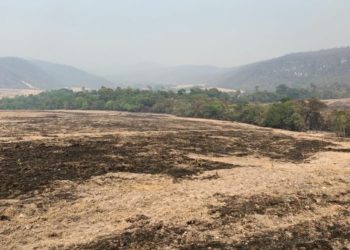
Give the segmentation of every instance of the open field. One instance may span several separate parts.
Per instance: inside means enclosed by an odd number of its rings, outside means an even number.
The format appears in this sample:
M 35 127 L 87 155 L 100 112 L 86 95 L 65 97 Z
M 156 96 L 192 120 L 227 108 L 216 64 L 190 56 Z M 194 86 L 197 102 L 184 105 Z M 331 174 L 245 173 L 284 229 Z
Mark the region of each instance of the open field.
M 330 109 L 332 109 L 343 110 L 341 109 L 348 110 L 350 107 L 350 98 L 345 98 L 341 99 L 333 99 L 323 100 L 324 103 L 327 104 Z
M 300 133 L 256 127 L 251 125 L 212 120 L 181 118 L 168 115 L 134 114 L 117 112 L 71 111 L 2 111 L 0 115 L 0 249 L 339 249 L 350 246 L 350 140 L 338 139 L 327 133 Z
M 20 96 L 35 95 L 40 93 L 44 91 L 43 90 L 35 89 L 0 89 L 0 98 L 2 98 L 6 97 L 11 98 L 16 96 Z

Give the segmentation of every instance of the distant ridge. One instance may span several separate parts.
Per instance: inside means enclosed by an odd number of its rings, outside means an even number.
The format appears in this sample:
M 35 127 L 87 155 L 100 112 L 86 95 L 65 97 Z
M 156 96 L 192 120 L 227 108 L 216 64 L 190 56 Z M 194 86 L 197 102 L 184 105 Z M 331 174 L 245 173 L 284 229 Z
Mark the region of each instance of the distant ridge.
M 295 53 L 234 68 L 223 68 L 207 65 L 183 65 L 171 67 L 165 67 L 158 65 L 147 65 L 135 66 L 124 69 L 115 70 L 109 78 L 114 84 L 103 78 L 69 66 L 34 60 L 28 60 L 12 57 L 0 58 L 0 88 L 15 89 L 49 89 L 83 87 L 94 89 L 104 86 L 108 87 L 123 86 L 139 87 L 146 86 L 172 86 L 197 85 L 211 87 L 217 87 L 229 89 L 252 90 L 258 86 L 260 90 L 274 90 L 276 86 L 283 84 L 293 87 L 307 87 L 311 85 L 317 86 L 350 85 L 350 47 L 343 47 L 316 51 Z
M 272 89 L 281 84 L 296 87 L 305 87 L 311 84 L 318 86 L 327 85 L 331 85 L 336 83 L 341 84 L 350 85 L 350 47 L 345 47 L 308 52 L 294 53 L 273 59 L 259 62 L 231 69 L 213 80 L 212 85 L 228 88 L 243 89 L 254 89 L 257 85 L 261 89 Z
M 108 81 L 102 78 L 70 66 L 35 60 L 29 60 L 13 57 L 4 57 L 0 59 L 0 88 L 13 89 L 46 89 L 71 88 L 75 87 L 98 88 L 102 86 L 111 86 L 112 84 Z

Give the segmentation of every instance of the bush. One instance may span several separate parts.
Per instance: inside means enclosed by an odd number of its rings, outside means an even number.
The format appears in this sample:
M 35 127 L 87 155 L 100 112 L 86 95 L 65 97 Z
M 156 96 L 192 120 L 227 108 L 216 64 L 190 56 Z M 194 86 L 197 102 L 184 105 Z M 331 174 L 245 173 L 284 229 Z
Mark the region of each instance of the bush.
M 266 114 L 264 118 L 263 125 L 269 127 L 285 129 L 296 131 L 304 130 L 304 124 L 302 119 L 300 115 L 300 107 L 297 103 L 290 101 L 285 102 L 275 103 L 268 107 Z
M 337 136 L 342 137 L 350 136 L 350 113 L 343 111 L 334 111 L 332 115 L 332 128 L 334 132 L 335 132 Z

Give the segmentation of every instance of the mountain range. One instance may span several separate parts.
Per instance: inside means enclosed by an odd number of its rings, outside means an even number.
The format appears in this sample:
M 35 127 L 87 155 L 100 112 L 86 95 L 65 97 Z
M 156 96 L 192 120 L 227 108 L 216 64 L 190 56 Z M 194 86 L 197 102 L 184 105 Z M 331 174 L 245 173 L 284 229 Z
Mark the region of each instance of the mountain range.
M 213 80 L 212 84 L 216 86 L 239 89 L 252 89 L 258 86 L 262 89 L 272 89 L 281 84 L 294 87 L 305 87 L 311 84 L 318 86 L 327 85 L 331 85 L 336 83 L 341 84 L 350 85 L 350 47 L 340 48 L 323 50 L 311 52 L 296 53 L 287 55 L 273 59 L 259 62 L 231 69 Z
M 337 84 L 350 85 L 350 47 L 344 47 L 317 51 L 295 53 L 238 67 L 228 68 L 223 68 L 207 65 L 184 65 L 167 67 L 156 64 L 142 64 L 116 69 L 110 74 L 104 78 L 70 66 L 35 60 L 29 60 L 11 57 L 0 58 L 0 88 L 21 89 L 31 88 L 48 89 L 83 87 L 94 89 L 103 86 L 109 87 L 124 86 L 138 87 L 153 86 L 185 86 L 198 85 L 210 87 L 218 87 L 230 89 L 252 90 L 258 86 L 260 89 L 273 90 L 276 86 L 283 84 L 293 87 L 305 87 L 311 84 L 318 86 Z
M 10 57 L 0 58 L 0 88 L 13 89 L 53 89 L 77 87 L 96 88 L 103 86 L 111 86 L 112 84 L 108 81 L 102 78 L 70 66 L 35 60 L 28 60 L 20 58 Z
M 258 86 L 260 89 L 273 90 L 278 85 L 283 84 L 293 87 L 306 87 L 312 84 L 317 86 L 324 85 L 331 85 L 335 83 L 341 84 L 350 85 L 350 47 L 345 47 L 309 52 L 295 53 L 268 60 L 258 62 L 242 66 L 229 68 L 221 68 L 213 66 L 202 66 L 190 65 L 186 66 L 164 67 L 157 65 L 141 67 L 137 66 L 131 67 L 126 70 L 118 70 L 119 73 L 109 78 L 115 82 L 126 83 L 130 85 L 136 84 L 181 85 L 199 85 L 211 87 L 219 87 L 231 89 L 252 90 Z

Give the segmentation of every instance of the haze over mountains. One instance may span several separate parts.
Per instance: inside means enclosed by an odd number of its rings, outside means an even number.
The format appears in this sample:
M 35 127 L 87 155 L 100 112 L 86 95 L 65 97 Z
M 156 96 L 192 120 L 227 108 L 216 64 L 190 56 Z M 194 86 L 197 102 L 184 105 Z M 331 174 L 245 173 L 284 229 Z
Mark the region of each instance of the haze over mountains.
M 193 85 L 203 85 L 210 86 L 213 82 L 214 77 L 220 77 L 224 73 L 228 72 L 230 69 L 207 65 L 190 65 L 168 66 L 164 66 L 159 64 L 149 63 L 140 64 L 122 67 L 115 71 L 117 72 L 106 77 L 113 82 L 119 83 L 125 86 L 153 86 L 155 85 L 160 86 Z
M 0 88 L 15 89 L 29 89 L 33 88 L 44 89 L 53 89 L 77 87 L 98 88 L 102 86 L 111 86 L 110 82 L 102 78 L 70 66 L 35 60 L 28 60 L 12 57 L 6 57 L 4 58 L 0 58 Z
M 261 89 L 266 89 L 270 90 L 281 84 L 297 87 L 305 87 L 311 84 L 322 85 L 338 83 L 343 84 L 350 84 L 350 47 L 346 47 L 309 52 L 295 53 L 268 60 L 232 68 L 220 68 L 213 66 L 194 66 L 161 67 L 156 65 L 152 67 L 137 67 L 122 71 L 120 74 L 109 78 L 114 81 L 132 84 L 161 84 L 165 85 L 196 84 L 234 89 L 251 90 L 257 86 Z
M 183 65 L 171 67 L 164 67 L 157 64 L 142 64 L 116 70 L 109 75 L 107 80 L 103 78 L 69 66 L 33 60 L 28 60 L 17 58 L 0 58 L 0 88 L 11 88 L 20 89 L 27 88 L 54 89 L 66 87 L 76 87 L 97 88 L 104 86 L 112 87 L 121 86 L 149 86 L 160 85 L 165 86 L 188 85 L 204 85 L 208 87 L 221 87 L 234 89 L 251 90 L 257 86 L 261 89 L 273 89 L 280 84 L 296 87 L 305 87 L 311 84 L 318 85 L 331 85 L 336 83 L 350 85 L 350 47 L 346 47 L 309 52 L 295 53 L 273 59 L 233 68 L 221 68 L 213 66 Z
M 281 84 L 296 87 L 305 87 L 310 84 L 321 85 L 330 85 L 336 83 L 350 85 L 350 47 L 331 49 L 309 52 L 295 53 L 269 60 L 255 63 L 233 69 L 215 79 L 213 83 L 218 86 L 240 89 L 252 89 L 258 86 L 262 89 L 272 89 Z

